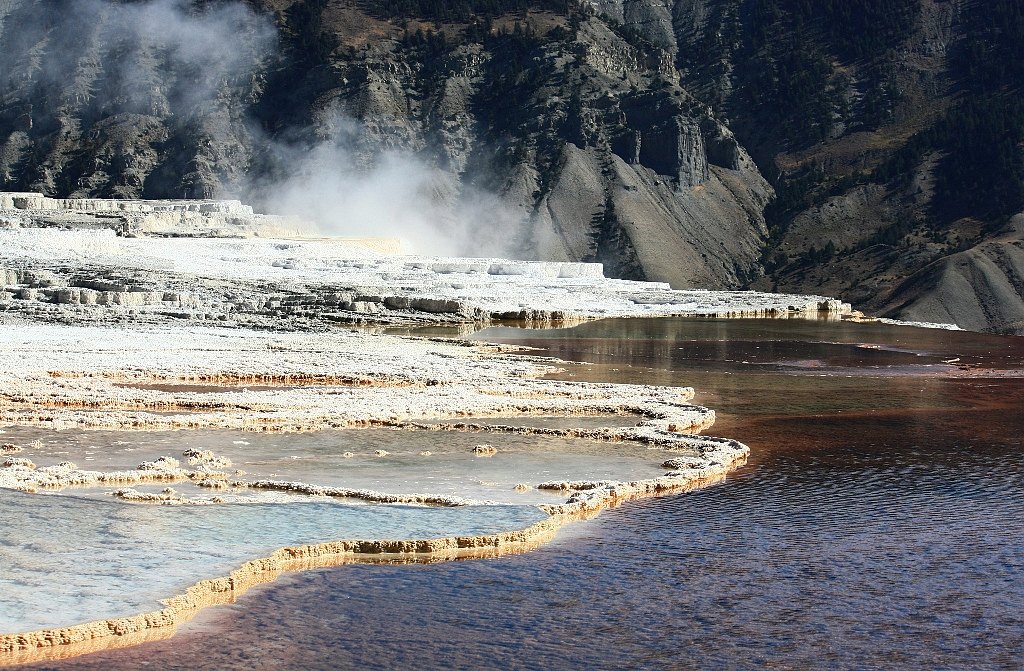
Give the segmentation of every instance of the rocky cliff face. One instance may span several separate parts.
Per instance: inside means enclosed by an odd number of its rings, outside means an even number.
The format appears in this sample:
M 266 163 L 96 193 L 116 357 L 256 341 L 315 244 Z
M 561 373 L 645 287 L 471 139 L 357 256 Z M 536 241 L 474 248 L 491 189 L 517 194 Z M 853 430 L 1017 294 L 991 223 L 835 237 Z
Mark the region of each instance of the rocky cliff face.
M 710 109 L 679 86 L 669 53 L 630 41 L 604 19 L 582 10 L 529 11 L 493 17 L 488 23 L 399 20 L 372 3 L 218 4 L 182 11 L 174 3 L 123 4 L 102 0 L 84 4 L 57 0 L 13 0 L 2 7 L 5 81 L 0 116 L 0 183 L 4 189 L 42 191 L 50 195 L 137 198 L 237 196 L 258 202 L 267 185 L 290 170 L 281 147 L 314 146 L 331 135 L 339 117 L 352 124 L 347 159 L 370 167 L 384 150 L 404 152 L 436 172 L 432 198 L 457 202 L 469 190 L 496 194 L 513 215 L 479 223 L 482 238 L 502 240 L 502 252 L 533 259 L 602 261 L 615 276 L 668 281 L 680 286 L 739 286 L 756 276 L 765 229 L 763 211 L 773 193 L 750 158 Z M 220 29 L 242 48 L 225 61 L 222 46 L 209 55 L 186 38 L 191 31 L 205 31 L 212 41 Z M 156 27 L 161 18 L 176 23 L 169 36 Z
M 1024 21 L 1018 4 L 1009 0 L 878 0 L 798 2 L 794 0 L 692 0 L 632 2 L 625 0 L 599 0 L 600 9 L 673 54 L 682 84 L 729 126 L 775 188 L 778 196 L 765 214 L 771 234 L 762 259 L 764 275 L 751 285 L 790 291 L 814 290 L 833 293 L 870 312 L 934 321 L 952 321 L 969 328 L 1020 333 L 1024 298 L 1018 262 L 1019 234 L 1010 219 L 1024 209 L 1024 107 L 1020 104 L 1024 75 Z
M 944 320 L 997 314 L 978 291 L 970 309 L 932 310 L 923 295 L 945 291 L 927 266 L 1004 234 L 1009 216 L 1024 209 L 1020 186 L 1024 113 L 1006 101 L 1020 87 L 1013 2 L 995 0 L 986 21 L 969 0 L 918 0 L 802 3 L 789 0 L 601 0 L 584 6 L 562 0 L 467 0 L 461 4 L 421 0 L 266 0 L 234 1 L 0 0 L 0 190 L 44 191 L 47 195 L 146 198 L 231 196 L 275 208 L 276 185 L 295 182 L 296 164 L 328 145 L 346 150 L 320 155 L 321 164 L 366 173 L 397 155 L 424 175 L 390 200 L 432 201 L 428 211 L 463 220 L 432 234 L 474 239 L 464 252 L 511 254 L 525 259 L 603 262 L 611 276 L 668 281 L 676 286 L 771 287 L 802 292 L 830 290 L 870 311 L 906 311 L 913 285 L 918 318 Z M 989 179 L 976 146 L 988 140 L 1002 170 Z M 994 317 L 970 325 L 1015 330 L 1014 322 Z M 332 202 L 324 193 L 299 191 L 300 199 Z M 377 170 L 389 184 L 405 178 Z

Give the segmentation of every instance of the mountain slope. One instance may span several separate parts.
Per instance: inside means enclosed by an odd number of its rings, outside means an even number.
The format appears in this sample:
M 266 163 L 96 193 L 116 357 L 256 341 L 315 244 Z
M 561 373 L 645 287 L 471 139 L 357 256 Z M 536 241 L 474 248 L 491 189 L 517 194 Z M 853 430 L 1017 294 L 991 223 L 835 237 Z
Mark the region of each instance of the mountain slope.
M 779 194 L 766 213 L 771 235 L 763 257 L 765 276 L 752 285 L 789 291 L 828 290 L 873 313 L 909 314 L 902 306 L 913 304 L 914 317 L 931 321 L 955 321 L 969 327 L 1021 332 L 1009 317 L 1024 308 L 1020 285 L 1010 282 L 1006 291 L 986 292 L 986 272 L 965 277 L 960 292 L 934 274 L 935 268 L 957 266 L 966 252 L 1010 232 L 1009 218 L 1024 209 L 1024 9 L 1014 0 L 819 0 L 679 0 L 640 14 L 633 3 L 602 0 L 601 8 L 655 41 L 671 30 L 676 65 L 685 86 L 726 121 Z
M 455 217 L 472 210 L 472 225 L 436 232 L 470 238 L 467 253 L 511 253 L 525 258 L 604 261 L 612 274 L 690 285 L 736 287 L 756 276 L 765 229 L 762 211 L 773 193 L 751 160 L 709 109 L 677 85 L 668 55 L 636 45 L 594 14 L 548 2 L 509 15 L 500 7 L 484 23 L 470 11 L 450 22 L 398 19 L 389 3 L 323 2 L 263 4 L 251 9 L 234 3 L 213 3 L 184 12 L 171 2 L 124 4 L 95 0 L 84 17 L 81 3 L 58 0 L 11 0 L 3 19 L 6 79 L 0 105 L 0 187 L 75 196 L 134 197 L 206 197 L 233 194 L 274 209 L 276 187 L 291 175 L 296 153 L 328 145 L 345 147 L 337 159 L 371 171 L 384 153 L 400 151 L 411 169 L 431 171 L 429 182 L 397 197 L 450 201 Z M 233 45 L 249 45 L 227 58 L 216 41 L 218 32 Z M 500 197 L 500 213 L 476 204 L 482 194 Z M 176 26 L 169 37 L 150 27 L 169 15 Z M 192 30 L 210 36 L 209 44 L 192 45 L 186 37 Z M 70 45 L 65 38 L 79 22 L 90 27 Z M 46 14 L 52 21 L 44 25 L 32 18 Z
M 953 283 L 948 272 L 974 250 L 1013 235 L 1010 217 L 1024 210 L 1024 14 L 1015 0 L 598 0 L 584 5 L 566 0 L 262 0 L 146 0 L 1 0 L 0 22 L 0 189 L 40 190 L 53 195 L 120 197 L 242 197 L 266 209 L 296 211 L 349 234 L 396 234 L 415 229 L 422 241 L 457 240 L 447 253 L 506 254 L 529 259 L 601 261 L 612 276 L 669 281 L 676 286 L 741 287 L 832 293 L 872 313 L 904 315 L 986 329 L 1020 331 L 1021 291 L 1008 270 L 1006 290 L 984 291 L 986 273 L 970 273 Z

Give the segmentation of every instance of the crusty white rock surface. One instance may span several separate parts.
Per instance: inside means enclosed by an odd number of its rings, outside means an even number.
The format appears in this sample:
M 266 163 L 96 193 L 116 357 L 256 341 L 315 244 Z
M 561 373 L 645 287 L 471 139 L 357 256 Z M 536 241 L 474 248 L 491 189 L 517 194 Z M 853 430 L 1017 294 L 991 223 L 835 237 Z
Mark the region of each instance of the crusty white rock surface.
M 250 207 L 236 200 L 165 200 L 75 199 L 52 198 L 35 192 L 0 192 L 0 226 L 9 228 L 32 227 L 70 227 L 112 231 L 122 235 L 155 235 L 212 237 L 285 236 L 310 234 L 314 232 L 311 225 L 295 218 L 258 214 Z
M 484 321 L 497 319 L 563 321 L 618 316 L 704 315 L 711 316 L 838 316 L 851 310 L 845 303 L 819 296 L 795 296 L 754 292 L 676 291 L 665 284 L 606 279 L 600 264 L 526 262 L 501 259 L 434 258 L 395 255 L 396 246 L 385 241 L 300 238 L 125 237 L 108 228 L 82 228 L 41 227 L 0 228 L 0 308 L 41 320 L 80 323 L 87 321 L 217 321 L 268 328 L 304 328 L 335 323 L 403 323 Z
M 342 331 L 310 333 L 272 333 L 205 327 L 143 327 L 127 330 L 91 326 L 75 327 L 9 321 L 0 331 L 0 347 L 13 354 L 0 372 L 0 423 L 43 424 L 54 427 L 163 428 L 209 427 L 260 430 L 309 430 L 471 416 L 511 416 L 519 414 L 562 414 L 637 413 L 666 430 L 672 422 L 682 431 L 703 429 L 713 423 L 713 411 L 686 403 L 693 390 L 629 385 L 608 385 L 537 380 L 553 366 L 531 359 L 502 353 L 494 346 Z M 211 385 L 223 391 L 190 392 L 191 384 Z

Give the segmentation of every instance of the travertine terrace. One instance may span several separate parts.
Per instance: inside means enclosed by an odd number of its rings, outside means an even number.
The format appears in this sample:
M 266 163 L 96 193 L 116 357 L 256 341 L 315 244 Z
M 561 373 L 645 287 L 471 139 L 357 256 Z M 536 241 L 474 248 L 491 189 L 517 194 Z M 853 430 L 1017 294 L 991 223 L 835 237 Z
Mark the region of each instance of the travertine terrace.
M 551 381 L 541 378 L 564 364 L 512 348 L 453 340 L 404 337 L 339 328 L 339 324 L 409 325 L 520 320 L 561 323 L 612 316 L 702 315 L 840 318 L 850 307 L 829 298 L 741 292 L 676 291 L 666 285 L 605 279 L 600 265 L 402 256 L 397 242 L 314 238 L 302 222 L 256 214 L 237 202 L 58 200 L 35 194 L 0 194 L 0 425 L 58 430 L 102 429 L 119 431 L 221 429 L 266 432 L 303 432 L 352 427 L 396 427 L 415 431 L 489 431 L 485 449 L 465 452 L 465 459 L 502 455 L 501 445 L 490 446 L 503 432 L 642 445 L 663 454 L 648 477 L 626 481 L 575 479 L 521 483 L 516 490 L 562 492 L 560 502 L 540 505 L 544 520 L 524 529 L 481 535 L 399 540 L 366 539 L 285 548 L 219 579 L 197 570 L 195 585 L 147 614 L 0 636 L 0 665 L 121 645 L 152 630 L 170 631 L 202 606 L 223 602 L 285 570 L 364 560 L 432 560 L 523 551 L 546 539 L 562 525 L 628 498 L 684 490 L 725 476 L 749 451 L 736 441 L 696 435 L 714 424 L 713 410 L 689 404 L 692 389 Z M 0 487 L 28 492 L 102 489 L 122 505 L 244 504 L 244 497 L 224 498 L 222 490 L 271 491 L 291 495 L 352 498 L 379 504 L 464 505 L 462 499 L 427 492 L 414 496 L 232 473 L 229 460 L 199 449 L 144 463 L 132 471 L 91 470 L 70 460 L 48 462 L 12 443 L 0 465 Z M 608 427 L 534 428 L 478 421 L 476 417 L 608 415 Z M 210 496 L 188 497 L 173 489 L 138 491 L 136 486 L 198 483 Z
M 0 308 L 38 320 L 68 323 L 129 321 L 133 323 L 167 321 L 217 322 L 262 328 L 301 329 L 338 323 L 404 324 L 501 320 L 567 321 L 616 316 L 841 316 L 851 307 L 831 298 L 749 292 L 677 291 L 665 284 L 606 279 L 599 263 L 532 263 L 501 259 L 433 258 L 399 255 L 400 244 L 392 240 L 351 240 L 308 237 L 309 227 L 301 222 L 255 214 L 235 201 L 158 201 L 133 204 L 122 201 L 45 199 L 37 194 L 0 194 Z M 154 216 L 163 224 L 143 223 Z

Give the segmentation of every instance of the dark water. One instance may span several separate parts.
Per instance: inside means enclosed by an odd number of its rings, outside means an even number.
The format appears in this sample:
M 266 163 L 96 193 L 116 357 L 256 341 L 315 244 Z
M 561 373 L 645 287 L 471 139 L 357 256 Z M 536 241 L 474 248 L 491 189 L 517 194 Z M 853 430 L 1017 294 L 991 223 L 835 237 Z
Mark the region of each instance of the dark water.
M 491 560 L 402 567 L 358 566 L 293 575 L 247 595 L 236 605 L 208 611 L 171 640 L 64 662 L 59 668 L 273 669 L 512 668 L 653 668 L 1024 669 L 1024 379 L 1011 376 L 1024 365 L 1024 339 L 869 325 L 744 321 L 627 320 L 594 323 L 569 331 L 524 332 L 492 331 L 484 336 L 543 346 L 555 356 L 597 364 L 570 368 L 571 378 L 695 385 L 700 401 L 721 411 L 714 433 L 742 439 L 754 450 L 748 464 L 724 483 L 690 494 L 629 503 L 564 531 L 555 542 L 527 555 Z

